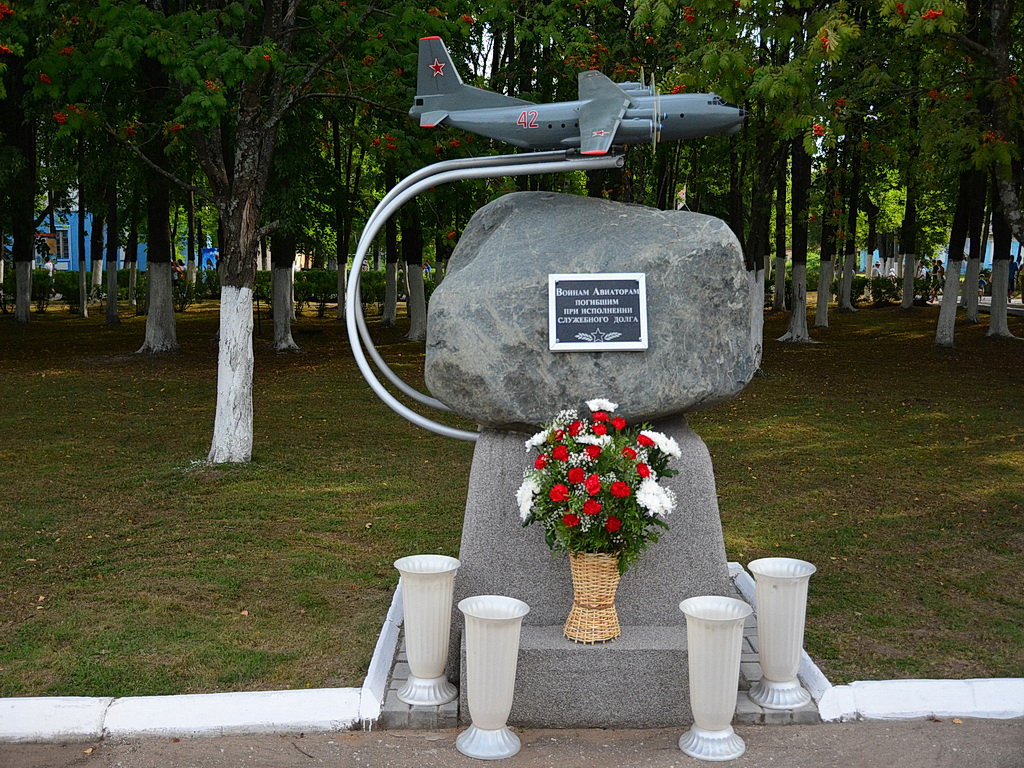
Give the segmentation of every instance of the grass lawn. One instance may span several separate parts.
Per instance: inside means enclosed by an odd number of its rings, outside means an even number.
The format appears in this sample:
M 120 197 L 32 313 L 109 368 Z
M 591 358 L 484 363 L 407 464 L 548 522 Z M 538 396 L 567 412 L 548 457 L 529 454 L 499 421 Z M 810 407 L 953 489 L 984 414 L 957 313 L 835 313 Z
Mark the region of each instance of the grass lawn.
M 181 354 L 154 358 L 134 355 L 144 338 L 144 319 L 123 315 L 120 327 L 107 328 L 100 310 L 85 321 L 53 308 L 22 327 L 0 316 L 0 489 L 0 696 L 55 695 L 112 696 L 359 685 L 396 583 L 392 560 L 417 551 L 456 554 L 472 447 L 416 429 L 379 402 L 354 368 L 342 323 L 304 315 L 294 327 L 301 354 L 270 352 L 271 322 L 264 316 L 256 341 L 254 458 L 248 466 L 203 465 L 212 433 L 216 380 L 216 308 L 202 307 L 177 315 Z M 985 326 L 958 326 L 956 350 L 932 347 L 937 308 L 866 308 L 855 315 L 832 315 L 830 329 L 812 332 L 824 344 L 786 345 L 771 341 L 785 332 L 786 315 L 768 315 L 763 371 L 736 400 L 690 418 L 714 456 L 729 559 L 744 562 L 767 555 L 799 556 L 819 566 L 811 582 L 806 647 L 833 682 L 892 677 L 1024 676 L 1024 528 L 1024 344 L 984 338 Z M 422 386 L 422 345 L 402 343 L 402 329 L 377 331 L 381 351 L 408 382 Z M 1010 329 L 1024 337 L 1024 321 L 1011 317 Z

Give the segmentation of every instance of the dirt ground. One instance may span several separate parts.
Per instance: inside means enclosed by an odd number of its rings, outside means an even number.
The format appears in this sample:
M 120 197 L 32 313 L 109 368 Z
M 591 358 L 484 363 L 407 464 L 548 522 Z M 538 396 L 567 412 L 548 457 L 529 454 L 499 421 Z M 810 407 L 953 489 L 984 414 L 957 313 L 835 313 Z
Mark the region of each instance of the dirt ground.
M 118 742 L 51 744 L 0 744 L 0 768 L 261 768 L 292 768 L 328 765 L 338 768 L 468 768 L 481 763 L 458 753 L 453 743 L 459 731 L 383 731 L 180 739 L 158 738 Z M 1024 768 L 1024 719 L 1005 721 L 992 720 L 877 722 L 799 726 L 742 726 L 736 729 L 747 744 L 747 753 L 729 764 L 735 768 L 1019 768 Z M 682 753 L 677 747 L 680 729 L 643 731 L 583 730 L 529 730 L 521 732 L 522 751 L 505 762 L 518 768 L 570 768 L 595 765 L 637 768 L 684 768 L 705 764 Z

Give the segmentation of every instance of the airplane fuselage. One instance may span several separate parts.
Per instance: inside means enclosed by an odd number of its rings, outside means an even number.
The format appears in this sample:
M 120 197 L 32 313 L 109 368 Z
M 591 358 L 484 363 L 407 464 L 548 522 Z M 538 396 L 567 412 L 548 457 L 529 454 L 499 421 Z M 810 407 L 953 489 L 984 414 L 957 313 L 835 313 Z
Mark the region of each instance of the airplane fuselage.
M 674 140 L 692 138 L 713 134 L 732 134 L 740 130 L 745 112 L 710 94 L 671 94 L 658 97 L 650 96 L 633 97 L 633 105 L 626 112 L 616 132 L 615 144 L 651 143 L 657 126 L 662 140 Z M 574 148 L 580 146 L 579 112 L 584 102 L 572 101 L 546 104 L 521 104 L 513 106 L 472 109 L 448 112 L 446 123 L 452 126 L 526 149 L 540 150 Z

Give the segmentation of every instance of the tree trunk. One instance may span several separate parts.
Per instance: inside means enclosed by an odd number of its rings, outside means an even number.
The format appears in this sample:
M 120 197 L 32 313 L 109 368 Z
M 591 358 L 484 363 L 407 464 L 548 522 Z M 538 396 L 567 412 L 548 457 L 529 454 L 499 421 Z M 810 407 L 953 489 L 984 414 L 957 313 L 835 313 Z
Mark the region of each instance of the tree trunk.
M 138 232 L 137 205 L 133 202 L 129 209 L 130 217 L 128 235 L 125 248 L 125 262 L 129 271 L 128 288 L 128 302 L 131 307 L 136 307 L 137 303 L 138 248 Z
M 78 220 L 76 230 L 76 243 L 78 255 L 79 298 L 80 314 L 82 318 L 88 318 L 88 287 L 86 267 L 86 238 L 85 221 L 86 217 L 85 200 L 86 189 L 81 179 L 82 173 L 81 144 L 80 146 L 78 197 Z
M 954 347 L 955 322 L 960 281 L 960 271 L 962 267 L 962 260 L 954 260 L 950 258 L 947 262 L 943 293 L 936 333 L 936 346 L 950 348 Z
M 998 197 L 998 191 L 993 189 L 994 206 L 993 221 L 993 264 L 991 284 L 992 292 L 990 308 L 988 337 L 1015 338 L 1009 329 L 1007 314 L 1009 283 L 1008 279 L 1011 254 L 1011 232 Z
M 217 400 L 213 439 L 208 461 L 215 463 L 246 462 L 251 458 L 253 438 L 252 421 L 253 348 L 252 343 L 253 321 L 253 296 L 251 288 L 226 284 L 221 291 L 220 311 Z
M 839 304 L 839 312 L 856 313 L 852 292 L 852 286 L 856 268 L 858 250 L 857 243 L 857 228 L 861 179 L 861 140 L 859 127 L 855 127 L 853 133 L 847 140 L 847 153 L 851 155 L 849 165 L 850 170 L 849 185 L 846 196 L 847 206 L 847 222 L 845 232 L 843 251 L 844 255 Z
M 795 139 L 792 145 L 792 295 L 788 332 L 777 340 L 796 343 L 810 343 L 806 313 L 806 275 L 809 202 L 811 179 L 811 158 L 804 150 L 801 139 Z
M 787 239 L 786 215 L 787 209 L 788 183 L 787 167 L 788 163 L 788 147 L 784 147 L 782 151 L 787 153 L 783 156 L 777 174 L 775 237 L 775 246 L 774 289 L 772 311 L 786 311 L 786 265 L 787 255 L 786 251 Z
M 94 214 L 90 233 L 90 271 L 93 296 L 99 299 L 100 289 L 103 284 L 103 272 L 105 215 Z M 102 192 L 97 198 L 97 202 L 103 199 Z
M 407 309 L 410 320 L 410 328 L 403 340 L 409 341 L 424 341 L 426 337 L 426 308 L 423 275 L 423 238 L 417 209 L 411 203 L 402 219 L 402 251 L 405 267 L 407 290 Z
M 148 310 L 144 343 L 137 353 L 159 354 L 177 351 L 176 326 L 173 303 L 169 214 L 169 193 L 164 179 L 153 171 L 148 179 L 147 221 L 147 262 Z
M 827 260 L 823 257 L 820 263 L 818 283 L 817 288 L 815 321 L 814 326 L 818 328 L 825 328 L 829 327 L 828 307 L 831 296 L 831 285 L 834 278 L 832 258 Z
M 384 305 L 380 325 L 384 327 L 393 327 L 397 320 L 398 282 L 398 251 L 397 224 L 393 216 L 385 224 L 385 290 Z M 389 162 L 386 167 L 386 188 L 389 192 L 395 186 L 394 172 Z
M 35 54 L 35 44 L 29 41 L 23 56 L 5 56 L 5 63 L 10 70 L 5 80 L 7 87 L 7 98 L 0 107 L 0 133 L 5 134 L 5 141 L 10 153 L 4 161 L 11 176 L 5 182 L 11 220 L 12 258 L 15 270 L 15 322 L 22 326 L 30 321 L 33 268 L 35 264 L 35 200 L 37 180 L 36 118 L 22 110 L 29 97 L 29 87 L 26 83 L 26 62 L 31 61 Z
M 835 275 L 834 264 L 836 257 L 836 238 L 838 209 L 828 210 L 830 206 L 839 204 L 835 197 L 838 193 L 838 169 L 834 153 L 826 156 L 824 195 L 825 201 L 821 228 L 820 265 L 816 301 L 815 328 L 827 328 L 829 323 L 828 316 L 828 307 L 831 297 L 831 286 Z
M 17 259 L 14 263 L 16 286 L 16 297 L 15 320 L 18 324 L 23 325 L 28 323 L 30 318 L 33 274 L 34 262 Z
M 272 288 L 272 303 L 274 323 L 274 338 L 271 348 L 275 351 L 296 351 L 300 348 L 293 340 L 291 329 L 294 305 L 293 296 L 294 271 L 293 267 L 296 255 L 296 243 L 293 234 L 280 230 L 273 237 L 271 244 Z
M 972 204 L 969 217 L 969 232 L 970 244 L 968 253 L 967 272 L 965 279 L 964 301 L 967 322 L 973 324 L 979 322 L 979 298 L 980 290 L 979 283 L 981 267 L 988 239 L 988 219 L 991 207 L 986 205 L 986 174 L 981 171 L 973 171 L 971 181 Z
M 912 308 L 915 292 L 914 283 L 917 271 L 917 263 L 916 254 L 912 252 L 903 253 L 902 299 L 901 302 L 901 309 L 908 310 Z
M 959 296 L 960 277 L 963 260 L 971 202 L 970 197 L 971 171 L 966 171 L 960 174 L 957 200 L 951 227 L 945 278 L 941 306 L 936 331 L 935 346 L 951 348 L 954 344 L 956 310 Z
M 117 264 L 120 241 L 117 201 L 117 186 L 115 181 L 111 180 L 108 187 L 107 215 L 108 233 L 105 253 L 106 259 L 106 284 L 107 294 L 105 320 L 107 325 L 116 326 L 120 324 L 118 313 L 118 303 Z

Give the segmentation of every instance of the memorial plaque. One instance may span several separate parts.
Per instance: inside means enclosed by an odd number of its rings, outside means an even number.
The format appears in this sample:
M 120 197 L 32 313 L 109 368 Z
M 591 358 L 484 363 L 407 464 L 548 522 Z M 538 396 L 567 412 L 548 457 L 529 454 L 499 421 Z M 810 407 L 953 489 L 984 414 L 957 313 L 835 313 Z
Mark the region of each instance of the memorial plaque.
M 644 273 L 598 273 L 594 274 L 549 274 L 549 350 L 556 351 L 646 350 L 648 346 L 646 286 Z

